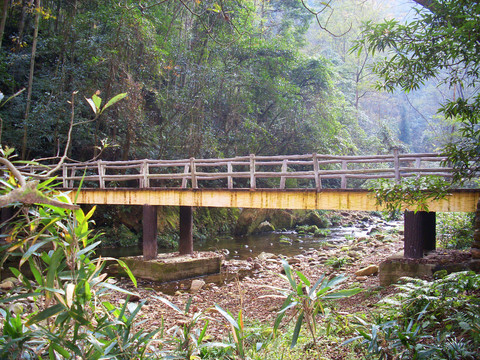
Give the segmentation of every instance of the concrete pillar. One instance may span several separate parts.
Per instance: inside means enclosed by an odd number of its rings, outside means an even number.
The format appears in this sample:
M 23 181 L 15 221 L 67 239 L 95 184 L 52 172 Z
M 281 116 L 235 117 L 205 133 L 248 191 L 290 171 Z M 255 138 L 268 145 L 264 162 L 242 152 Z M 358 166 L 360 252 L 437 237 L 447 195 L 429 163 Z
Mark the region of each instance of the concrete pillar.
M 425 250 L 430 251 L 435 249 L 436 239 L 436 228 L 435 223 L 436 217 L 434 212 L 421 212 L 405 211 L 404 218 L 404 257 L 409 258 L 422 258 Z
M 180 255 L 189 255 L 193 254 L 193 207 L 189 206 L 180 206 L 180 228 L 179 251 Z
M 158 253 L 157 244 L 157 206 L 147 205 L 143 205 L 143 219 L 142 223 L 143 227 L 143 256 L 144 260 L 151 260 L 156 258 Z
M 423 247 L 426 252 L 432 251 L 436 249 L 436 212 L 419 212 L 422 219 L 423 238 L 424 240 Z

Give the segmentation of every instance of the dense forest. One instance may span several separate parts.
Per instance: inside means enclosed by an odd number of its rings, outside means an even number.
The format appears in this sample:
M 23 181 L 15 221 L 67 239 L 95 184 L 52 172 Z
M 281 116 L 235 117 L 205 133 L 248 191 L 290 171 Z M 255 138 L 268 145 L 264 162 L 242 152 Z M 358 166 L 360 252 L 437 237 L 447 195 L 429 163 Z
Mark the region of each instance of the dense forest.
M 439 102 L 438 89 L 432 84 L 408 96 L 401 93 L 385 94 L 374 89 L 375 79 L 371 67 L 375 56 L 353 53 L 349 50 L 359 38 L 362 21 L 395 17 L 405 19 L 412 15 L 411 5 L 352 0 L 326 4 L 312 2 L 308 5 L 299 1 L 145 1 L 2 1 L 0 89 L 6 98 L 25 89 L 0 109 L 2 124 L 1 140 L 3 144 L 14 147 L 23 159 L 51 157 L 62 153 L 72 115 L 75 123 L 69 157 L 79 160 L 91 159 L 102 151 L 101 158 L 108 160 L 147 158 L 224 157 L 251 154 L 295 154 L 312 152 L 338 154 L 386 153 L 398 145 L 406 151 L 432 151 L 441 141 L 439 120 L 434 117 Z M 106 101 L 119 93 L 127 93 L 128 97 L 98 117 L 94 117 L 86 100 L 95 94 Z
M 480 199 L 474 213 L 428 213 L 428 200 L 445 199 L 453 186 L 474 188 L 462 192 L 478 196 L 480 165 L 480 94 L 477 87 L 480 76 L 480 2 L 467 0 L 63 0 L 0 0 L 0 209 L 0 358 L 5 359 L 407 359 L 479 359 L 480 335 Z M 369 189 L 394 217 L 405 211 L 404 228 L 388 222 L 383 213 L 313 210 L 197 208 L 193 226 L 191 206 L 187 214 L 170 205 L 149 214 L 154 241 L 175 245 L 181 215 L 191 244 L 193 227 L 196 240 L 213 239 L 212 251 L 161 254 L 128 268 L 128 258 L 115 258 L 111 247 L 102 258 L 97 249 L 106 242 L 124 249 L 142 238 L 142 206 L 79 207 L 67 194 L 57 190 L 51 169 L 42 173 L 24 172 L 20 164 L 57 163 L 67 159 L 86 160 L 168 159 L 316 153 L 349 155 L 390 153 L 394 147 L 404 152 L 441 151 L 453 177 L 417 175 L 406 179 L 381 179 Z M 191 260 L 219 266 L 212 280 L 194 278 L 162 284 L 137 272 L 167 259 L 183 271 Z M 260 232 L 267 237 L 266 251 L 256 254 L 246 235 Z M 235 254 L 242 247 L 246 258 L 234 258 L 215 236 L 228 233 L 242 236 L 242 243 L 230 236 L 225 237 Z M 420 254 L 409 256 L 407 243 L 415 241 Z M 412 211 L 408 204 L 419 205 L 420 211 Z M 332 230 L 341 231 L 334 240 Z

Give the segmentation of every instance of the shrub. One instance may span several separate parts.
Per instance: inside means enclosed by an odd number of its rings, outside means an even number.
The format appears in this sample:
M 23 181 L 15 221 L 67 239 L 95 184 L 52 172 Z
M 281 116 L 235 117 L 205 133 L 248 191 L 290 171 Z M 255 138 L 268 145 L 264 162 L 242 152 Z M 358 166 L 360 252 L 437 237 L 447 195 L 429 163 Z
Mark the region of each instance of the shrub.
M 473 238 L 473 233 L 474 213 L 437 213 L 436 224 L 438 241 L 441 247 L 452 249 L 466 249 L 472 246 Z

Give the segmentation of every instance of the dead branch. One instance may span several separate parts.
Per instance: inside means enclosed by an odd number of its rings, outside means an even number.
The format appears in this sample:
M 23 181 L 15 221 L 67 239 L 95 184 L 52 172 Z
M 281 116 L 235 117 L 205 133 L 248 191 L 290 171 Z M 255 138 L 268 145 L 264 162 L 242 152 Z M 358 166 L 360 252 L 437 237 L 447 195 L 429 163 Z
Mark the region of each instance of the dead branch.
M 72 210 L 80 209 L 79 205 L 70 204 L 53 199 L 48 197 L 39 190 L 38 189 L 38 181 L 34 180 L 26 180 L 24 176 L 20 172 L 9 160 L 0 157 L 0 163 L 6 166 L 8 169 L 17 180 L 20 187 L 15 189 L 4 195 L 0 195 L 0 208 L 18 202 L 25 204 L 44 204 L 51 205 Z

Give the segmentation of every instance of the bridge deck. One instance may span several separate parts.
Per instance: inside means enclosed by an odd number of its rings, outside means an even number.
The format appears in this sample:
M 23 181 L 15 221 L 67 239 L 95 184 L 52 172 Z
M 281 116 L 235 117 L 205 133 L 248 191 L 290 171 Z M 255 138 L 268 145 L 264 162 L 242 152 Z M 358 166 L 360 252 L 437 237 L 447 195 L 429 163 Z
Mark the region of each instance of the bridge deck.
M 345 189 L 341 190 L 327 189 L 320 191 L 313 189 L 265 189 L 259 190 L 237 189 L 233 190 L 225 189 L 163 189 L 159 188 L 151 189 L 116 188 L 108 189 L 84 189 L 80 191 L 77 201 L 79 204 L 142 205 L 186 206 L 205 207 L 228 207 L 282 209 L 312 209 L 373 211 L 383 209 L 376 204 L 373 194 L 367 190 Z M 436 212 L 474 212 L 480 196 L 480 189 L 475 190 L 452 190 L 451 194 L 444 200 L 429 203 L 429 210 Z M 74 197 L 74 191 L 70 195 Z

